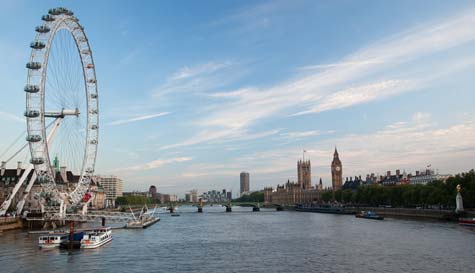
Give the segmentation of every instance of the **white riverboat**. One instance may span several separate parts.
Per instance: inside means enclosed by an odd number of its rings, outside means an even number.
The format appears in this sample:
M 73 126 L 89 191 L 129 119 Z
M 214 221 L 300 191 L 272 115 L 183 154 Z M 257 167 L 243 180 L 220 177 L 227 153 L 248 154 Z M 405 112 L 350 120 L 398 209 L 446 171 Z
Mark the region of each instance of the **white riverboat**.
M 111 241 L 112 239 L 112 231 L 110 227 L 104 227 L 100 228 L 97 228 L 91 231 L 87 231 L 83 237 L 81 241 L 81 248 L 87 249 L 96 248 L 101 246 Z
M 48 234 L 46 235 L 41 235 L 38 240 L 38 244 L 40 248 L 44 248 L 45 249 L 59 247 L 61 243 L 67 241 L 68 239 L 68 235 L 66 234 Z

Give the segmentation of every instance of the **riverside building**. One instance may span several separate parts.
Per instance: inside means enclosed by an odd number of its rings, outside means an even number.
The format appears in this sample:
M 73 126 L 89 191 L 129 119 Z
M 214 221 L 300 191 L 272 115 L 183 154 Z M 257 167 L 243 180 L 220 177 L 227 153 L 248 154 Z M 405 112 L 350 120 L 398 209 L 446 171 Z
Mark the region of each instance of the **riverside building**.
M 240 194 L 241 196 L 244 194 L 249 194 L 250 192 L 250 177 L 248 172 L 241 172 L 240 175 Z
M 115 205 L 115 201 L 117 197 L 122 197 L 123 195 L 123 181 L 119 178 L 118 177 L 113 175 L 108 175 L 110 176 L 97 176 L 97 179 L 99 183 L 103 188 L 106 194 L 106 206 L 109 207 L 114 207 Z
M 277 185 L 275 190 L 271 187 L 264 187 L 264 198 L 265 204 L 293 205 L 297 204 L 310 203 L 315 202 L 320 200 L 320 191 L 318 187 L 322 187 L 320 179 L 320 186 L 313 187 L 311 183 L 311 167 L 310 160 L 304 161 L 300 159 L 297 163 L 297 168 L 298 182 L 291 182 L 288 180 L 285 184 Z

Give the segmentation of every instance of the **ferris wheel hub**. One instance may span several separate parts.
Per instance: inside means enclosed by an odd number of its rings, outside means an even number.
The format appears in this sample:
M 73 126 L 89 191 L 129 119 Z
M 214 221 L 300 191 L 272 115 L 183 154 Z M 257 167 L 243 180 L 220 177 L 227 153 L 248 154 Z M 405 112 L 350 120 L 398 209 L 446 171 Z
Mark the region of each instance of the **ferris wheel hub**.
M 57 112 L 45 112 L 44 116 L 46 117 L 53 118 L 63 118 L 66 116 L 79 116 L 80 112 L 78 108 L 77 108 L 73 110 L 71 109 L 62 109 L 61 111 Z

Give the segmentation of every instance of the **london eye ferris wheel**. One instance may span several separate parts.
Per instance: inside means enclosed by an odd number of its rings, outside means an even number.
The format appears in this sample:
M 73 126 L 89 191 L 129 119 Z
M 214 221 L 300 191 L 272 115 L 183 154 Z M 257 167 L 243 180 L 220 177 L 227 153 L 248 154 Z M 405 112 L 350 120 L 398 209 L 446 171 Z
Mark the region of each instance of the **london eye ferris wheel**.
M 79 203 L 87 191 L 93 175 L 96 161 L 99 124 L 98 92 L 95 67 L 88 39 L 79 21 L 70 10 L 63 8 L 55 8 L 49 10 L 47 15 L 42 16 L 43 24 L 36 27 L 36 37 L 30 45 L 31 49 L 30 59 L 26 66 L 28 70 L 27 83 L 24 89 L 26 96 L 27 140 L 29 144 L 31 158 L 38 180 L 42 186 L 44 195 L 50 200 L 58 202 L 63 201 L 71 205 L 75 205 Z M 73 173 L 80 177 L 76 187 L 69 192 L 60 192 L 57 188 L 55 182 L 56 171 L 52 165 L 54 157 L 58 157 L 62 165 L 66 167 Z

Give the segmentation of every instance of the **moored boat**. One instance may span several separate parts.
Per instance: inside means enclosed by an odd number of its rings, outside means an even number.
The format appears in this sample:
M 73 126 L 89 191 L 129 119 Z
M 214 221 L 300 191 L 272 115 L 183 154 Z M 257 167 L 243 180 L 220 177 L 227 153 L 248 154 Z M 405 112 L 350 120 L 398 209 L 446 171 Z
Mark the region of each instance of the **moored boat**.
M 40 236 L 38 240 L 38 244 L 40 248 L 44 248 L 45 249 L 50 248 L 54 248 L 59 247 L 61 243 L 66 242 L 68 239 L 68 235 L 63 233 L 64 234 L 49 234 Z
M 361 211 L 361 212 L 356 214 L 355 217 L 360 218 L 370 219 L 377 220 L 384 220 L 384 217 L 379 215 L 376 214 L 378 213 L 371 211 Z
M 65 233 L 66 239 L 60 243 L 59 247 L 62 249 L 79 249 L 80 247 L 80 243 L 84 235 L 84 232 L 80 231 L 79 232 L 75 232 L 74 231 L 72 240 L 70 243 L 70 235 L 69 233 Z
M 460 225 L 469 226 L 474 226 L 475 228 L 475 218 L 459 218 L 459 223 Z
M 296 211 L 307 212 L 323 213 L 336 214 L 354 214 L 354 212 L 346 209 L 345 207 L 339 206 L 325 205 L 309 206 L 297 205 L 295 209 Z
M 86 249 L 96 248 L 101 246 L 111 241 L 112 239 L 112 231 L 110 227 L 100 227 L 102 228 L 98 228 L 91 231 L 86 232 L 81 241 L 81 246 L 79 247 Z

